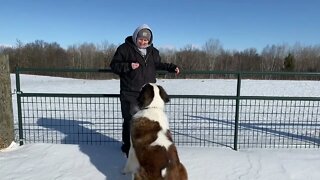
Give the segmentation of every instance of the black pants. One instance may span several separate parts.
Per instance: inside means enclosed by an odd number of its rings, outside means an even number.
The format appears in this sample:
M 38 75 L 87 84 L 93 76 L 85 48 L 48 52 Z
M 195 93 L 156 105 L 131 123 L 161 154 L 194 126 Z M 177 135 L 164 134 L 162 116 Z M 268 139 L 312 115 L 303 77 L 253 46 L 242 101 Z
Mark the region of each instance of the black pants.
M 120 94 L 121 108 L 123 120 L 122 128 L 122 139 L 124 148 L 129 150 L 130 146 L 130 126 L 132 118 L 133 115 L 138 111 L 137 100 L 139 93 L 137 92 L 133 92 L 121 91 Z

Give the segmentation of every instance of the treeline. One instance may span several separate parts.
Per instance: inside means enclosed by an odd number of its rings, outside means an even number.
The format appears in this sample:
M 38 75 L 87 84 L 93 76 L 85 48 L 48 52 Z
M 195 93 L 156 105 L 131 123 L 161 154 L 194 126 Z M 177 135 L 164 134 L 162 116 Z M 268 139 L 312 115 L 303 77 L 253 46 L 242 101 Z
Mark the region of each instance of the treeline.
M 241 51 L 233 50 L 224 50 L 219 40 L 210 39 L 200 48 L 196 48 L 191 45 L 187 45 L 179 50 L 165 49 L 159 48 L 162 57 L 162 61 L 175 63 L 180 67 L 181 71 L 192 70 L 206 70 L 229 71 L 265 71 L 269 72 L 280 71 L 311 72 L 320 72 L 320 45 L 308 46 L 304 46 L 297 43 L 293 46 L 285 45 L 268 45 L 259 52 L 254 48 L 249 48 Z M 100 69 L 109 68 L 109 64 L 117 47 L 117 45 L 104 42 L 100 44 L 86 43 L 70 46 L 66 49 L 62 48 L 57 42 L 50 43 L 39 40 L 25 44 L 18 41 L 16 47 L 0 47 L 0 53 L 8 54 L 10 63 L 11 72 L 14 72 L 16 67 L 49 68 L 98 68 Z M 70 73 L 65 73 L 61 76 L 88 78 L 114 78 L 114 75 L 105 73 L 98 76 L 94 75 L 77 75 Z M 45 75 L 57 75 L 59 74 L 45 73 Z

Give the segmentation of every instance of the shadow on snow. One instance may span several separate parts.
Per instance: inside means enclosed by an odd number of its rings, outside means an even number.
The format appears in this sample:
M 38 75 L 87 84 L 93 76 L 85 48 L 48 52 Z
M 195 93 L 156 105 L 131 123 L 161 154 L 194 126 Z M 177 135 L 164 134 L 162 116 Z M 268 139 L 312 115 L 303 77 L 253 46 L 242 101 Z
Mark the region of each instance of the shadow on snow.
M 239 136 L 243 136 L 244 135 L 240 135 L 241 131 L 248 130 L 253 131 L 258 133 L 271 134 L 275 136 L 275 138 L 283 137 L 289 139 L 310 142 L 314 144 L 320 145 L 320 138 L 317 138 L 301 134 L 289 132 L 281 131 L 281 130 L 277 130 L 277 127 L 288 127 L 307 126 L 312 126 L 316 127 L 320 125 L 318 124 L 313 124 L 293 123 L 243 123 L 239 122 Z M 214 123 L 226 125 L 235 127 L 235 123 L 232 121 L 222 120 L 210 118 L 199 116 L 191 116 L 189 117 L 210 121 Z M 270 126 L 276 127 L 274 128 L 270 128 Z M 286 130 L 290 130 L 289 128 Z M 284 130 L 283 128 L 281 129 Z
M 59 136 L 64 136 L 61 140 L 61 144 L 75 144 L 79 145 L 79 149 L 90 158 L 91 163 L 103 174 L 106 176 L 106 179 L 128 180 L 130 177 L 121 174 L 121 170 L 125 163 L 126 159 L 122 154 L 120 150 L 120 143 L 119 141 L 100 133 L 95 130 L 90 129 L 86 126 L 91 125 L 91 122 L 87 122 L 74 120 L 60 119 L 40 118 L 37 122 L 38 125 L 43 127 L 47 129 L 48 133 L 51 131 L 57 131 L 61 134 L 55 133 Z M 115 142 L 113 143 L 107 143 L 104 145 L 97 145 L 93 146 L 90 144 L 101 144 L 101 142 Z M 51 134 L 51 136 L 55 134 Z

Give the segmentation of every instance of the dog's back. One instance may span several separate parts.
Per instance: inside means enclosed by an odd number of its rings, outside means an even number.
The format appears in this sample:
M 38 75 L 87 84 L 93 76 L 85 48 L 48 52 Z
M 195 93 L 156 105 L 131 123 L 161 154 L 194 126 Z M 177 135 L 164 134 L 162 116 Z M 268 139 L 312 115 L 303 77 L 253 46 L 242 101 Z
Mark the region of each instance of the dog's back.
M 176 147 L 172 141 L 171 135 L 169 131 L 162 131 L 162 130 L 158 122 L 152 121 L 147 118 L 141 118 L 133 120 L 131 128 L 132 140 L 133 149 L 134 147 L 135 152 L 140 165 L 139 169 L 135 176 L 137 180 L 139 179 L 154 180 L 160 179 L 173 180 L 186 180 L 187 176 L 186 169 L 180 161 L 178 155 Z M 166 139 L 158 140 L 158 136 L 165 136 Z

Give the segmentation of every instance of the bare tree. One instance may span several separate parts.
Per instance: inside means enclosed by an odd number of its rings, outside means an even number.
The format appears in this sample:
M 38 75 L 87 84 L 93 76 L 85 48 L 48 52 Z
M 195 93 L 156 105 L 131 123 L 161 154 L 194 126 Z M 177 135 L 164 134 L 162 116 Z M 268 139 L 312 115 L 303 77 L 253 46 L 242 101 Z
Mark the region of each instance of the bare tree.
M 261 56 L 262 56 L 262 60 L 261 69 L 265 71 L 277 71 L 281 70 L 283 63 L 283 61 L 285 57 L 288 53 L 288 47 L 285 45 L 277 45 L 279 46 L 274 45 L 270 46 L 271 45 L 268 45 L 264 48 L 263 48 Z
M 215 39 L 209 39 L 205 44 L 203 47 L 204 52 L 208 55 L 209 61 L 209 69 L 215 69 L 215 64 L 218 56 L 219 58 L 223 52 L 223 48 L 219 40 Z

